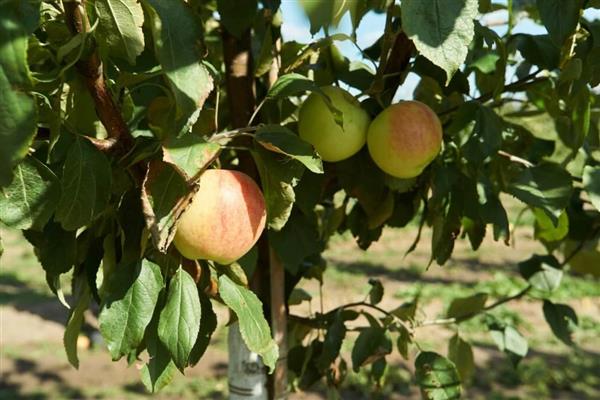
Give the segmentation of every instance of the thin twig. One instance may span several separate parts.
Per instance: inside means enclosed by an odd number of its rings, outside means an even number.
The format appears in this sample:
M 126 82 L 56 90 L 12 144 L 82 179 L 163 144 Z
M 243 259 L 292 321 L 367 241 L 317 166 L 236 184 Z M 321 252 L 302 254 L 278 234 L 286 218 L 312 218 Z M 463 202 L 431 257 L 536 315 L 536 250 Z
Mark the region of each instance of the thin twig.
M 78 69 L 85 79 L 86 85 L 94 102 L 97 115 L 107 132 L 109 138 L 114 140 L 106 143 L 99 149 L 103 150 L 108 150 L 116 145 L 120 145 L 124 148 L 130 148 L 133 140 L 129 134 L 129 129 L 119 109 L 106 85 L 103 73 L 103 65 L 98 53 L 94 50 L 88 58 L 78 61 L 77 64 Z M 67 23 L 71 31 L 76 34 L 88 32 L 90 28 L 84 5 L 80 0 L 64 1 L 65 14 Z
M 534 166 L 534 164 L 527 160 L 522 158 L 506 152 L 500 149 L 497 153 L 513 162 L 520 164 L 528 168 L 530 168 Z
M 245 136 L 254 137 L 250 132 L 255 132 L 260 126 L 248 126 L 241 128 L 221 132 L 213 135 L 208 139 L 211 142 L 217 142 L 221 140 L 227 139 L 231 139 L 236 137 Z
M 503 92 L 513 92 L 520 91 L 526 88 L 531 85 L 549 79 L 546 77 L 536 77 L 542 70 L 540 69 L 504 87 Z M 490 100 L 494 97 L 494 92 L 490 92 L 483 94 L 472 100 L 483 103 Z M 437 115 L 441 116 L 449 114 L 457 110 L 461 105 L 457 105 L 441 112 Z

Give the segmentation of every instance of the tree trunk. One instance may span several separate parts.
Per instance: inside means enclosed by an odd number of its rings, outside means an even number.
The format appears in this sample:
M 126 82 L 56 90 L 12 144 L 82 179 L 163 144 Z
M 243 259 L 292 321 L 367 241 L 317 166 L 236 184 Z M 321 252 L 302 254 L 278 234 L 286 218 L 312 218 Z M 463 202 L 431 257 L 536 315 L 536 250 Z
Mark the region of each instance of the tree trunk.
M 246 126 L 254 110 L 255 104 L 254 82 L 251 49 L 251 33 L 249 29 L 239 39 L 222 28 L 223 49 L 226 72 L 226 80 L 227 100 L 233 128 L 240 128 Z M 267 377 L 265 368 L 259 356 L 247 348 L 239 332 L 239 326 L 237 322 L 230 325 L 228 336 L 228 351 L 229 355 L 228 380 L 231 400 L 244 399 L 267 400 L 269 396 L 267 388 Z M 256 271 L 250 279 L 250 287 L 258 296 L 264 304 L 268 304 L 267 286 L 269 271 L 267 234 L 263 234 L 258 243 L 259 256 Z M 239 169 L 251 177 L 257 182 L 261 182 L 253 159 L 247 151 L 239 154 Z M 248 137 L 237 138 L 237 143 L 249 144 Z

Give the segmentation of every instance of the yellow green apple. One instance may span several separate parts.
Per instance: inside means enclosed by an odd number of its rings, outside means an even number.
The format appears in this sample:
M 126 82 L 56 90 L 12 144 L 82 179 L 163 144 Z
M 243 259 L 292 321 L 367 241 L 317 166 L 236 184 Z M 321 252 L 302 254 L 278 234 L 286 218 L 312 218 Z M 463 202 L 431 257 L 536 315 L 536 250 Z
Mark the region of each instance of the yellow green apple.
M 441 123 L 435 112 L 426 105 L 417 101 L 404 101 L 388 107 L 375 118 L 369 127 L 367 137 L 368 150 L 373 160 L 381 170 L 395 177 L 407 179 L 420 175 L 425 168 L 440 152 L 442 140 L 442 128 Z
M 229 264 L 240 258 L 252 248 L 264 230 L 266 219 L 265 201 L 259 186 L 247 175 L 237 171 L 218 169 L 212 169 L 204 172 L 200 178 L 198 191 L 194 195 L 190 204 L 180 217 L 177 223 L 176 234 L 174 238 L 174 245 L 183 256 L 189 259 L 201 259 L 212 260 L 221 264 Z
M 361 107 L 359 102 L 348 92 L 338 87 L 328 86 L 320 89 L 330 99 L 333 106 L 342 113 L 343 121 L 342 126 L 338 125 L 335 120 L 332 112 L 326 103 L 322 94 L 314 92 L 304 101 L 299 112 L 299 136 L 314 147 L 324 161 L 334 162 L 346 159 L 357 153 L 364 145 L 366 141 L 366 135 L 370 120 L 368 113 Z

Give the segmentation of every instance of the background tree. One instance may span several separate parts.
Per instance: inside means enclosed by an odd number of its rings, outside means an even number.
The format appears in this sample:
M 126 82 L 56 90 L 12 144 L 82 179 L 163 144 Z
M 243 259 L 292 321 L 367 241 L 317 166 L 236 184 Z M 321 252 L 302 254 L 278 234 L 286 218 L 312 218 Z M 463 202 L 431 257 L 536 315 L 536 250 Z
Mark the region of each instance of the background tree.
M 140 377 L 149 390 L 156 391 L 168 384 L 174 374 L 201 360 L 217 322 L 211 302 L 224 302 L 237 318 L 242 339 L 249 350 L 259 354 L 270 372 L 279 367 L 270 392 L 275 398 L 284 392 L 286 368 L 292 387 L 305 388 L 324 379 L 335 394 L 349 365 L 339 354 L 345 336 L 358 334 L 351 356 L 352 369 L 369 368 L 375 386 L 386 372 L 386 356 L 396 349 L 406 358 L 411 347 L 421 348 L 412 339 L 414 330 L 433 324 L 457 325 L 485 313 L 481 327 L 515 363 L 528 353 L 527 341 L 511 323 L 493 314 L 495 307 L 524 296 L 537 299 L 554 334 L 569 345 L 577 311 L 551 298 L 564 274 L 574 271 L 600 275 L 598 253 L 588 249 L 600 237 L 600 115 L 596 88 L 600 82 L 600 25 L 583 17 L 584 9 L 600 7 L 596 0 L 551 1 L 401 0 L 302 1 L 314 34 L 323 28 L 325 37 L 306 44 L 282 41 L 280 1 L 117 0 L 73 1 L 3 0 L 0 11 L 0 221 L 23 231 L 41 261 L 49 287 L 65 303 L 60 276 L 72 272 L 72 299 L 64 339 L 68 360 L 78 367 L 76 342 L 85 311 L 93 303 L 100 304 L 100 330 L 113 360 L 148 359 Z M 378 240 L 385 226 L 402 227 L 417 218 L 421 229 L 432 228 L 431 261 L 442 265 L 451 257 L 455 241 L 467 239 L 476 250 L 487 235 L 510 244 L 512 232 L 501 194 L 513 195 L 535 214 L 535 237 L 547 248 L 546 254 L 535 254 L 517 266 L 525 283 L 523 290 L 505 298 L 492 298 L 487 292 L 453 300 L 442 319 L 420 320 L 418 299 L 388 311 L 378 306 L 385 288 L 376 280 L 367 299 L 305 316 L 288 315 L 285 306 L 300 279 L 321 279 L 326 265 L 321 255 L 336 232 L 350 232 L 363 250 Z M 413 98 L 426 104 L 439 115 L 444 131 L 441 153 L 418 177 L 407 179 L 392 178 L 375 166 L 366 147 L 343 161 L 323 162 L 310 145 L 298 136 L 298 109 L 309 92 L 321 96 L 341 127 L 344 116 L 321 88 L 330 84 L 351 90 L 372 120 L 388 107 L 409 73 L 419 76 Z M 241 170 L 260 183 L 266 202 L 268 228 L 250 253 L 230 265 L 184 259 L 171 244 L 177 222 L 196 190 L 201 172 L 212 167 Z M 458 398 L 473 364 L 471 345 L 457 333 L 449 342 L 448 356 L 421 350 L 415 360 L 416 378 L 425 398 Z M 370 48 L 360 50 L 364 61 L 348 60 L 336 48 L 336 41 L 356 41 L 352 35 L 326 34 L 349 11 L 354 29 L 369 11 L 387 14 L 384 34 Z M 516 14 L 523 12 L 546 27 L 547 35 L 511 33 Z M 507 34 L 501 35 L 478 21 L 480 15 L 508 8 Z M 521 117 L 545 114 L 554 120 L 554 131 L 533 133 L 520 123 Z M 273 313 L 276 344 L 267 320 Z M 288 354 L 288 363 L 277 362 L 280 350 Z

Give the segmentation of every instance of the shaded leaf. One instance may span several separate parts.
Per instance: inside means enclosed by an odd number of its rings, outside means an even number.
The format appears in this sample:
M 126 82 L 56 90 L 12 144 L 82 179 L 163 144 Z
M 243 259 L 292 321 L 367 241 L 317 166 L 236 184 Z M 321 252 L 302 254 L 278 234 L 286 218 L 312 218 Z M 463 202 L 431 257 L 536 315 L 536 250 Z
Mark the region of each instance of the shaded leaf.
M 197 364 L 209 346 L 210 340 L 217 326 L 217 317 L 213 309 L 212 303 L 207 295 L 201 292 L 199 294 L 201 308 L 202 309 L 198 336 L 190 354 L 189 361 L 189 365 L 193 366 Z
M 570 306 L 563 304 L 555 304 L 547 300 L 544 300 L 543 309 L 544 316 L 555 336 L 564 343 L 570 346 L 574 345 L 572 336 L 578 324 L 578 319 L 576 313 Z
M 267 210 L 267 222 L 270 230 L 280 230 L 286 223 L 290 216 L 295 198 L 294 188 L 298 183 L 304 171 L 304 166 L 295 160 L 286 160 L 281 156 L 260 148 L 253 154 L 259 173 Z
M 383 299 L 384 290 L 383 286 L 380 280 L 376 279 L 369 279 L 369 285 L 371 285 L 371 288 L 369 292 L 369 299 L 370 303 L 375 305 L 382 301 L 382 297 Z
M 305 258 L 318 253 L 321 249 L 318 238 L 318 232 L 312 222 L 303 214 L 295 212 L 291 216 L 285 226 L 279 231 L 270 230 L 268 233 L 270 243 L 276 253 L 287 271 L 294 274 L 298 272 L 299 267 Z
M 408 347 L 412 340 L 408 329 L 403 326 L 400 326 L 399 331 L 399 335 L 397 339 L 397 347 L 399 352 L 406 361 L 409 357 L 408 351 Z
M 93 219 L 103 211 L 107 204 L 111 193 L 111 165 L 106 156 L 102 153 L 87 140 L 76 136 L 69 149 L 63 168 L 61 179 L 62 191 L 56 212 L 56 220 L 60 222 L 65 229 L 73 230 L 89 224 Z
M 558 46 L 562 46 L 566 39 L 574 33 L 580 16 L 580 12 L 584 2 L 583 0 L 573 0 L 569 1 L 557 0 L 537 0 L 536 4 L 539 11 L 540 17 L 554 43 Z
M 347 332 L 342 313 L 338 311 L 333 321 L 327 330 L 323 344 L 323 350 L 317 360 L 317 366 L 322 370 L 326 370 L 335 360 L 339 356 L 342 344 Z
M 392 352 L 392 342 L 386 330 L 378 326 L 374 327 L 372 327 L 362 330 L 357 338 L 352 351 L 352 359 L 353 369 L 356 373 L 360 368 L 377 360 Z
M 583 184 L 584 188 L 587 192 L 594 207 L 600 212 L 600 167 L 585 166 L 583 173 Z
M 169 384 L 173 379 L 177 369 L 168 350 L 158 337 L 158 322 L 161 310 L 164 306 L 164 294 L 160 297 L 152 319 L 146 330 L 145 337 L 145 342 L 148 353 L 149 360 L 143 367 L 140 372 L 142 382 L 148 391 L 154 393 L 160 390 Z
M 448 357 L 455 365 L 463 383 L 468 382 L 472 376 L 475 369 L 475 365 L 473 351 L 471 345 L 465 341 L 456 333 L 450 340 L 448 344 Z
M 540 290 L 549 292 L 555 290 L 560 284 L 563 274 L 563 273 L 557 260 L 552 256 L 544 256 L 534 255 L 529 259 L 520 263 L 519 264 L 519 270 L 522 276 L 535 288 Z
M 551 219 L 556 226 L 559 216 L 568 204 L 572 189 L 571 175 L 557 164 L 547 163 L 534 167 L 524 169 L 511 183 L 507 191 L 516 197 L 520 200 L 529 205 L 543 209 Z
M 257 0 L 240 0 L 236 1 L 222 0 L 217 0 L 217 9 L 219 13 L 221 23 L 225 28 L 229 32 L 235 36 L 240 38 L 244 32 L 252 26 L 257 10 Z
M 84 313 L 88 308 L 91 297 L 91 293 L 87 284 L 83 284 L 75 307 L 71 309 L 65 328 L 63 336 L 63 343 L 69 363 L 74 367 L 78 369 L 79 365 L 79 361 L 77 351 L 78 349 L 77 344 L 80 331 L 84 321 Z
M 469 316 L 477 313 L 484 309 L 488 296 L 486 293 L 478 293 L 471 296 L 460 298 L 453 299 L 448 309 L 447 314 L 447 318 L 455 318 L 459 319 L 463 317 Z
M 53 222 L 49 222 L 41 233 L 33 230 L 24 231 L 24 236 L 33 246 L 36 255 L 46 273 L 46 279 L 51 289 L 55 294 L 60 295 L 58 283 L 60 274 L 65 273 L 71 269 L 76 262 L 77 250 L 76 236 L 74 231 L 67 231 L 62 228 L 60 224 Z

